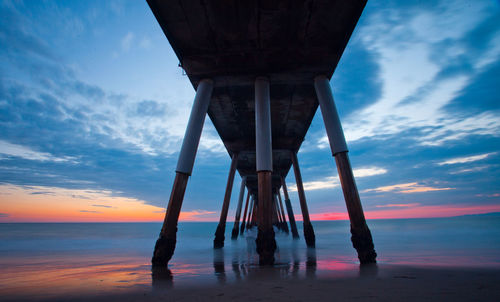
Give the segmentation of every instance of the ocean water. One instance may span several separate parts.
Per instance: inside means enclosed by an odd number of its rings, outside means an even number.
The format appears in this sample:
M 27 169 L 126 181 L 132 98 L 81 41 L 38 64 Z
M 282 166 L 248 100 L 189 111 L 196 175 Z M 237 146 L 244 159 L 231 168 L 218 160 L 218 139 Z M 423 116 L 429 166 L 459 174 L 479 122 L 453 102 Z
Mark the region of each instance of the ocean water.
M 326 276 L 345 276 L 361 274 L 356 254 L 350 243 L 349 221 L 315 221 L 316 249 L 307 249 L 302 235 L 301 222 L 297 222 L 301 239 L 295 240 L 282 233 L 277 233 L 278 250 L 276 254 L 276 265 L 271 268 L 258 267 L 258 256 L 255 251 L 255 230 L 246 232 L 235 241 L 230 239 L 233 223 L 227 223 L 225 247 L 219 250 L 213 250 L 213 236 L 218 223 L 204 222 L 185 222 L 179 224 L 176 251 L 167 270 L 151 272 L 150 260 L 161 223 L 0 223 L 0 295 L 50 297 L 78 292 L 101 293 L 141 289 L 163 289 L 204 284 L 211 284 L 242 281 L 246 278 L 258 278 L 263 270 L 280 278 L 314 278 Z M 373 237 L 379 265 L 431 266 L 500 268 L 500 215 L 480 215 L 449 218 L 375 220 L 368 221 Z

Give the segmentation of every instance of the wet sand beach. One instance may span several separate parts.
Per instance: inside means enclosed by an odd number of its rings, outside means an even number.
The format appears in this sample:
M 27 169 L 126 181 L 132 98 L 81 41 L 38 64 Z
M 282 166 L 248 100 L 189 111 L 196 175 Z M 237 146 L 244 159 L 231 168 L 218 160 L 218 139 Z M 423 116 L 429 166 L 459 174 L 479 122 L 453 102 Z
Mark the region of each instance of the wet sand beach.
M 181 285 L 176 287 L 174 278 L 167 272 L 157 274 L 152 280 L 152 286 L 127 290 L 116 293 L 104 291 L 98 294 L 87 291 L 77 291 L 48 295 L 37 295 L 33 293 L 26 295 L 19 293 L 3 296 L 1 301 L 197 301 L 500 301 L 500 270 L 483 268 L 450 268 L 434 267 L 422 268 L 386 265 L 377 265 L 343 272 L 344 276 L 339 276 L 336 272 L 317 275 L 313 273 L 300 277 L 295 277 L 291 274 L 285 275 L 282 269 L 274 267 L 264 268 L 254 268 L 246 273 L 245 277 L 225 283 L 223 275 L 216 284 Z

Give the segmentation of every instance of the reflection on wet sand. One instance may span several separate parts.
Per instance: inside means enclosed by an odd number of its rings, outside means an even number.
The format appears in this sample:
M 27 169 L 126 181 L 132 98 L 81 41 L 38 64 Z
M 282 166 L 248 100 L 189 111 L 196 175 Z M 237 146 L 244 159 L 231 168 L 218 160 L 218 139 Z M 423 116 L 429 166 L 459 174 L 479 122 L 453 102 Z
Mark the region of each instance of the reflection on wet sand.
M 338 260 L 317 260 L 316 252 L 316 248 L 304 248 L 301 242 L 294 240 L 290 245 L 281 249 L 277 248 L 276 259 L 280 259 L 272 266 L 260 266 L 258 263 L 258 255 L 255 250 L 255 239 L 251 236 L 247 236 L 246 241 L 234 242 L 232 246 L 220 249 L 213 249 L 213 275 L 218 284 L 234 283 L 263 280 L 267 279 L 282 280 L 286 280 L 317 279 L 319 266 L 319 276 L 355 277 L 373 277 L 377 276 L 377 268 L 376 264 L 370 265 L 360 265 Z M 186 272 L 182 270 L 177 271 L 166 269 L 163 271 L 153 271 L 152 275 L 152 284 L 154 289 L 171 289 L 174 285 L 174 280 L 177 275 L 181 275 Z

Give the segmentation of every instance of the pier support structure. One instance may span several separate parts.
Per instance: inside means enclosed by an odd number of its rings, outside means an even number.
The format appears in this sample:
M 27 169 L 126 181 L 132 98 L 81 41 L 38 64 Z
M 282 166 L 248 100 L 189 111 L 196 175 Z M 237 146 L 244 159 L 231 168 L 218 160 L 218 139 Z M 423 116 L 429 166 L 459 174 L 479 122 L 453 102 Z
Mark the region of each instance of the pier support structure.
M 256 241 L 257 251 L 259 255 L 259 263 L 262 265 L 269 265 L 274 263 L 274 253 L 276 249 L 275 235 L 272 224 L 273 222 L 272 181 L 272 145 L 271 122 L 270 93 L 269 82 L 267 78 L 262 77 L 258 77 L 255 82 L 255 115 L 256 137 L 256 166 L 258 182 L 258 233 Z
M 282 201 L 281 195 L 278 188 L 276 196 L 277 196 L 279 202 L 279 206 L 281 214 L 282 219 L 283 229 L 286 234 L 289 234 L 289 230 L 286 218 Z
M 314 230 L 311 223 L 307 206 L 303 184 L 299 165 L 296 152 L 292 150 L 291 155 L 298 193 L 301 209 L 303 220 L 303 228 L 304 236 L 306 243 L 308 247 L 315 247 L 315 237 Z
M 192 172 L 193 167 L 202 131 L 204 122 L 212 94 L 213 86 L 213 81 L 209 79 L 204 79 L 199 82 L 182 145 L 177 164 L 176 174 L 169 201 L 163 225 L 155 245 L 152 261 L 152 266 L 166 266 L 174 253 L 176 242 L 177 225 L 187 184 L 188 179 Z
M 238 159 L 238 153 L 233 153 L 230 169 L 227 182 L 223 204 L 222 210 L 221 211 L 219 223 L 216 230 L 215 234 L 214 243 L 214 248 L 220 248 L 224 247 L 226 221 L 230 202 L 235 173 L 236 171 Z
M 370 263 L 375 263 L 377 255 L 375 251 L 372 236 L 366 222 L 349 159 L 347 146 L 338 114 L 335 105 L 334 100 L 329 81 L 326 76 L 317 76 L 314 81 L 315 88 L 330 145 L 332 153 L 335 159 L 350 221 L 351 229 L 351 240 L 357 252 L 361 264 Z
M 254 195 L 251 195 L 250 200 L 250 204 L 248 212 L 248 217 L 246 227 L 247 230 L 251 228 L 252 221 L 254 214 L 254 207 L 255 207 L 254 203 L 254 199 L 255 199 Z
M 250 192 L 248 191 L 246 200 L 245 205 L 244 213 L 242 221 L 240 230 L 240 234 L 243 234 L 244 231 L 246 226 L 246 221 L 248 208 L 250 197 Z
M 287 212 L 290 224 L 290 228 L 292 233 L 292 236 L 295 240 L 299 238 L 299 236 L 294 215 L 292 206 L 289 197 L 286 184 L 285 178 L 282 175 L 281 179 L 281 182 L 283 190 L 285 205 L 287 209 Z M 278 198 L 281 198 L 280 194 Z
M 246 176 L 242 177 L 242 178 L 238 201 L 237 208 L 235 216 L 235 219 L 232 232 L 232 238 L 233 240 L 237 239 L 239 232 L 239 225 L 241 214 L 242 206 L 245 190 L 246 180 Z

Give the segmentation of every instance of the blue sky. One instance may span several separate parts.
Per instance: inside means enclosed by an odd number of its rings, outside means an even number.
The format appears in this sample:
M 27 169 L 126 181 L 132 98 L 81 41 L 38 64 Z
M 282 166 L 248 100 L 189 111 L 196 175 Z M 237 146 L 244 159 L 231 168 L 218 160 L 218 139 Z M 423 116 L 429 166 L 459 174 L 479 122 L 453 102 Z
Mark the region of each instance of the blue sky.
M 105 209 L 118 209 L 126 202 L 156 206 L 149 209 L 160 219 L 170 193 L 177 158 L 194 94 L 188 79 L 177 66 L 178 61 L 145 1 L 3 1 L 0 7 L 0 220 L 18 221 L 28 219 L 12 209 L 20 198 L 49 206 L 56 198 L 79 205 L 72 210 L 93 219 L 107 219 Z M 500 211 L 500 99 L 498 91 L 500 80 L 500 1 L 480 0 L 476 1 L 369 1 L 332 79 L 331 83 L 348 142 L 351 160 L 367 217 L 415 217 Z M 333 158 L 328 148 L 321 116 L 318 110 L 299 155 L 310 211 L 315 219 L 338 218 L 346 213 Z M 192 219 L 216 219 L 221 207 L 230 160 L 211 122 L 207 118 L 193 173 L 188 186 L 182 211 Z M 291 173 L 287 178 L 295 211 L 301 213 Z M 240 180 L 236 178 L 230 212 L 233 216 Z

